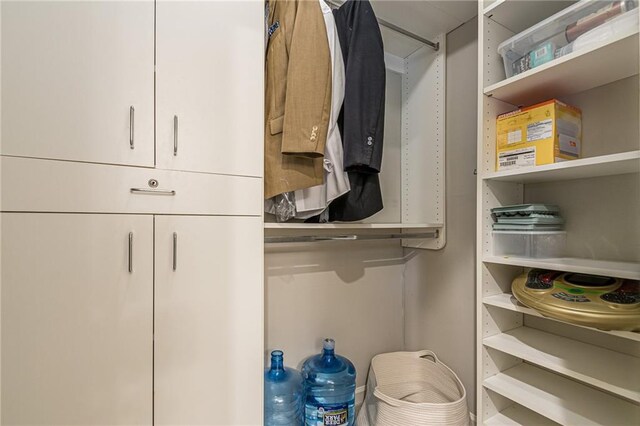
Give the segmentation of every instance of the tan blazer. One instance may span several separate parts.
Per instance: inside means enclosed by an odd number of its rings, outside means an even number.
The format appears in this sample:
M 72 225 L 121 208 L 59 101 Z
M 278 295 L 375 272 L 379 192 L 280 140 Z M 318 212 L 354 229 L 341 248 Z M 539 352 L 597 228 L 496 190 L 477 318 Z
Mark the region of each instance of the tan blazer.
M 282 193 L 323 184 L 323 159 L 331 109 L 331 60 L 323 15 L 317 0 L 269 0 L 268 30 L 269 38 L 266 57 L 265 134 L 265 199 Z

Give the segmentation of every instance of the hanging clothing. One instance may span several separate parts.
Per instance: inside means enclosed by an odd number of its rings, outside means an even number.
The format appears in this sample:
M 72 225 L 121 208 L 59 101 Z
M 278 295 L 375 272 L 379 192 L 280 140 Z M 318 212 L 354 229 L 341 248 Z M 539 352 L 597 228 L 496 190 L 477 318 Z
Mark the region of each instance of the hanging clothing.
M 339 121 L 344 147 L 344 170 L 348 172 L 351 191 L 334 201 L 329 208 L 329 216 L 331 221 L 350 221 L 361 220 L 370 216 L 381 210 L 383 206 L 378 173 L 381 169 L 384 127 L 386 76 L 383 42 L 377 19 L 368 0 L 347 0 L 341 7 L 333 11 L 344 59 L 346 75 L 345 88 L 345 97 Z
M 327 37 L 317 37 L 326 32 L 323 14 L 317 1 L 293 0 L 268 0 L 268 43 L 266 56 L 265 99 L 265 199 L 276 195 L 322 184 L 324 177 L 323 159 L 327 137 L 331 107 L 331 61 Z
M 345 82 L 345 72 L 343 58 L 332 9 L 322 0 L 318 0 L 324 16 L 325 27 L 329 45 L 332 67 L 332 86 L 331 109 L 324 161 L 324 171 L 325 179 L 322 185 L 295 191 L 296 218 L 305 219 L 321 213 L 335 199 L 348 192 L 350 188 L 348 175 L 343 169 L 343 149 L 342 140 L 337 122 L 344 98 Z

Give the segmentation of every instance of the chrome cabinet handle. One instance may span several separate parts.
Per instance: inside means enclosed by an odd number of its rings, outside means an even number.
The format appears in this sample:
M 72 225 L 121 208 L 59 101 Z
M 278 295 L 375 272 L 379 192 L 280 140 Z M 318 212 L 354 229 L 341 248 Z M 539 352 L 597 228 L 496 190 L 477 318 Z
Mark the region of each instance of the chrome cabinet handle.
M 134 121 L 135 117 L 134 116 L 135 110 L 133 106 L 130 106 L 130 136 L 130 149 L 134 149 Z
M 178 119 L 177 115 L 174 115 L 173 124 L 174 122 L 174 140 L 173 155 L 177 157 L 178 145 Z
M 175 231 L 173 234 L 173 251 L 172 266 L 174 271 L 176 271 L 177 267 L 177 234 Z
M 173 190 L 161 190 L 157 189 L 135 188 L 130 188 L 130 192 L 134 194 L 141 194 L 160 195 L 175 196 L 177 191 Z
M 133 272 L 133 232 L 130 232 L 128 238 L 128 272 L 131 273 Z

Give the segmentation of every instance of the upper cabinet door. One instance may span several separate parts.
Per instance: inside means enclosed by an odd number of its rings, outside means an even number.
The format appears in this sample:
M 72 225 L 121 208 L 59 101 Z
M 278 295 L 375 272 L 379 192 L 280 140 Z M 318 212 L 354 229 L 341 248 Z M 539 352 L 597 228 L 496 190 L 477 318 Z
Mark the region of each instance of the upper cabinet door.
M 154 425 L 262 425 L 263 353 L 263 306 L 262 221 L 260 217 L 202 216 L 155 216 L 155 258 Z
M 146 215 L 2 213 L 1 272 L 1 353 L 2 367 L 1 400 L 3 425 L 147 425 L 152 424 L 153 264 L 153 216 Z
M 2 154 L 8 155 L 129 165 L 154 166 L 154 1 L 40 1 L 3 1 L 1 7 L 2 93 Z
M 264 2 L 258 1 L 174 2 L 157 1 L 156 49 L 157 149 L 156 157 L 159 168 L 261 177 L 262 169 L 264 92 L 263 87 L 264 61 Z

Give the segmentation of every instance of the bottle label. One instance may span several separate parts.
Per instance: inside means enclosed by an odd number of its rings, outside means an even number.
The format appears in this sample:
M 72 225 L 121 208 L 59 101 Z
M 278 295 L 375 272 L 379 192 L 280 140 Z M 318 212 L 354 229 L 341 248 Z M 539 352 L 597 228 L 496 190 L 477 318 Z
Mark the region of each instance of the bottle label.
M 348 404 L 334 404 L 321 406 L 317 406 L 306 404 L 305 409 L 307 419 L 313 419 L 317 422 L 311 424 L 315 426 L 345 426 L 349 424 L 349 408 Z

